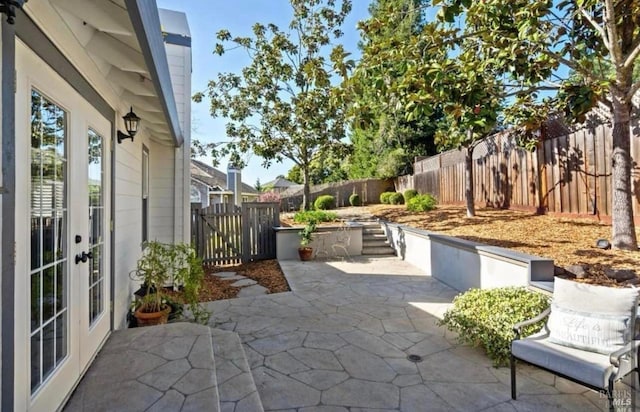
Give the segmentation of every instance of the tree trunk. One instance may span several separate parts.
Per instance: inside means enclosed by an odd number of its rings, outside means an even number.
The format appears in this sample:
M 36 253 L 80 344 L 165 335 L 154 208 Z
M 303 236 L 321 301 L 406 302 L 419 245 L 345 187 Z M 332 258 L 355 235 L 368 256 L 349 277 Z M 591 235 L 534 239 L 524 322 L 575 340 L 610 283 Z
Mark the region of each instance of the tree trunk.
M 614 91 L 613 102 L 613 143 L 611 183 L 612 189 L 612 247 L 617 249 L 632 250 L 637 250 L 637 241 L 633 217 L 631 181 L 631 169 L 632 165 L 630 151 L 630 123 L 631 103 L 624 98 L 620 98 Z
M 304 165 L 301 167 L 303 175 L 303 198 L 302 207 L 304 211 L 311 210 L 310 199 L 310 190 L 309 173 L 309 169 L 308 165 Z
M 473 168 L 473 146 L 465 147 L 465 196 L 467 212 L 467 217 L 475 217 L 474 191 Z

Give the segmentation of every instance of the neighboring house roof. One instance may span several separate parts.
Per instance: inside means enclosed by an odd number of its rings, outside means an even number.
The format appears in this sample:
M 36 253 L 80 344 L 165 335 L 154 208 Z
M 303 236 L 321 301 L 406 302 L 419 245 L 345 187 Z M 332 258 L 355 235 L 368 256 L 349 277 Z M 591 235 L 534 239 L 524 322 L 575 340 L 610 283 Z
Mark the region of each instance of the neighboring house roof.
M 286 188 L 297 185 L 297 183 L 288 180 L 281 176 L 279 176 L 274 180 L 264 184 L 264 186 L 267 186 L 275 188 Z
M 191 35 L 188 23 L 184 13 L 176 11 L 164 9 L 159 9 L 162 26 L 161 28 L 165 41 L 170 44 L 182 45 L 189 47 L 191 46 Z
M 199 181 L 208 185 L 212 188 L 217 188 L 224 190 L 227 186 L 227 175 L 221 171 L 198 160 L 191 160 L 191 175 L 193 179 Z M 242 183 L 242 194 L 252 194 L 259 195 L 259 192 L 254 188 L 248 184 Z

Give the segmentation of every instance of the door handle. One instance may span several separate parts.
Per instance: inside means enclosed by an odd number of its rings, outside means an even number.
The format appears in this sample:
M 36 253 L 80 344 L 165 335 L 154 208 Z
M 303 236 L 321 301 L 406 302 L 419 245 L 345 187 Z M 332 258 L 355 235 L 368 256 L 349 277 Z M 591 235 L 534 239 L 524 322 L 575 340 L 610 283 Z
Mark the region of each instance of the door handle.
M 92 251 L 87 253 L 88 252 L 83 251 L 82 253 L 75 256 L 75 263 L 77 264 L 81 262 L 84 263 L 86 263 L 88 259 L 93 259 Z

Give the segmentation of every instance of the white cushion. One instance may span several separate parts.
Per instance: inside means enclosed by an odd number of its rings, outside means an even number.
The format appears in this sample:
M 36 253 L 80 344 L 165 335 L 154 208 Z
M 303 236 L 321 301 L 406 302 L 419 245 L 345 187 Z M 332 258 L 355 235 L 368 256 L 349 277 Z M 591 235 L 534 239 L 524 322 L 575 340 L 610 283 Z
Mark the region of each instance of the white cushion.
M 640 289 L 634 288 L 614 288 L 587 284 L 556 278 L 554 284 L 554 290 L 551 313 L 547 325 L 549 332 L 549 341 L 557 344 L 599 353 L 608 354 L 613 352 L 631 340 L 633 334 Z
M 549 339 L 551 342 L 567 346 L 604 354 L 610 354 L 629 341 L 631 337 L 629 325 L 631 315 L 624 316 L 608 315 L 574 311 L 552 304 L 552 311 L 548 321 L 548 328 L 551 332 Z

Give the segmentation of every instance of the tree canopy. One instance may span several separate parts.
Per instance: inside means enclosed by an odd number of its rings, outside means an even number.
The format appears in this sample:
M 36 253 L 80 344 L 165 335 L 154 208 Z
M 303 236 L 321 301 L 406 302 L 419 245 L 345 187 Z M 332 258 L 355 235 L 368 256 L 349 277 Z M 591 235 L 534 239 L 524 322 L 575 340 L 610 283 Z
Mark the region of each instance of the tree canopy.
M 389 59 L 383 66 L 374 66 L 368 63 L 378 59 L 380 50 L 394 43 L 404 43 L 419 32 L 424 24 L 421 6 L 427 2 L 424 0 L 374 0 L 369 8 L 370 17 L 359 24 L 361 31 L 361 41 L 359 45 L 362 55 L 361 59 L 354 74 L 345 85 L 344 99 L 350 103 L 352 152 L 347 165 L 349 177 L 354 178 L 377 177 L 386 178 L 412 173 L 413 157 L 436 153 L 433 138 L 435 130 L 434 124 L 438 117 L 408 119 L 401 103 L 391 111 L 384 100 L 385 96 L 377 90 L 375 82 L 383 75 L 401 77 L 406 70 L 406 65 L 396 59 Z M 385 24 L 376 24 L 381 21 Z
M 505 102 L 504 121 L 518 132 L 523 144 L 534 143 L 538 136 L 537 130 L 547 118 L 561 114 L 567 121 L 581 122 L 595 105 L 608 112 L 613 128 L 612 183 L 613 201 L 612 246 L 636 251 L 637 247 L 633 217 L 631 188 L 630 121 L 634 96 L 640 87 L 640 82 L 633 77 L 640 53 L 640 0 L 585 0 L 563 1 L 535 0 L 433 0 L 431 4 L 437 11 L 437 19 L 423 25 L 422 30 L 407 41 L 392 39 L 379 45 L 367 55 L 374 57 L 358 69 L 372 75 L 375 91 L 383 96 L 388 108 L 404 110 L 408 120 L 430 116 L 439 106 L 447 117 L 445 131 L 438 135 L 441 139 L 446 137 L 448 146 L 475 140 L 475 126 L 486 131 L 495 119 L 500 103 Z M 391 12 L 364 25 L 364 31 L 376 31 L 393 21 Z M 465 126 L 469 127 L 466 137 L 463 132 Z M 399 63 L 400 73 L 394 68 Z
M 209 98 L 211 115 L 225 117 L 228 121 L 226 126 L 227 142 L 204 145 L 204 149 L 211 152 L 214 158 L 227 153 L 235 164 L 242 164 L 244 154 L 251 152 L 263 158 L 265 165 L 288 158 L 300 168 L 304 184 L 304 207 L 309 208 L 309 174 L 312 160 L 323 153 L 338 152 L 344 149 L 345 125 L 345 109 L 340 99 L 333 99 L 334 90 L 333 82 L 336 77 L 345 77 L 353 64 L 342 46 L 332 44 L 342 36 L 341 26 L 351 9 L 351 0 L 291 0 L 293 18 L 289 27 L 283 30 L 273 24 L 254 24 L 252 37 L 234 37 L 227 29 L 217 32 L 218 43 L 214 52 L 221 55 L 235 49 L 245 50 L 251 58 L 251 63 L 239 73 L 219 73 L 216 80 L 211 80 L 206 90 L 194 95 L 194 101 L 201 102 L 205 96 Z

